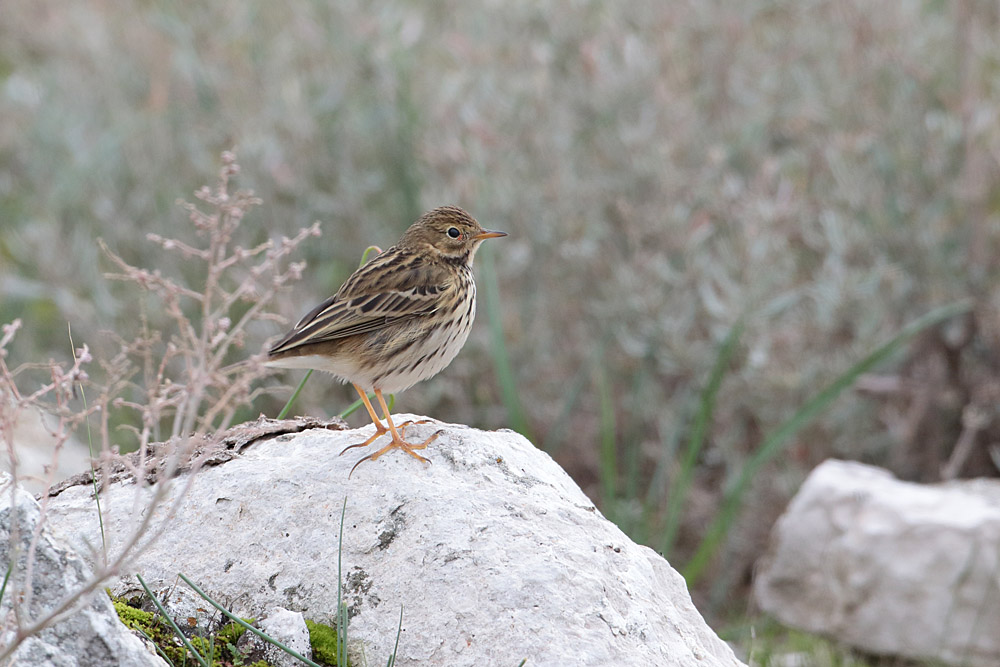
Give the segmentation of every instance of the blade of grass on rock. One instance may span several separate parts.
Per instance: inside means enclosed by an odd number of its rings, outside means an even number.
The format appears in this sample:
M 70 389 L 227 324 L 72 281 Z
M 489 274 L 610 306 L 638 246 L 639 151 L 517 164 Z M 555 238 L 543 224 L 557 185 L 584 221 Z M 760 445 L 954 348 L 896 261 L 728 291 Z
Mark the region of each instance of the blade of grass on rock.
M 535 441 L 530 434 L 527 417 L 523 407 L 514 373 L 507 350 L 502 324 L 502 318 L 498 283 L 492 253 L 488 247 L 482 251 L 482 264 L 480 281 L 482 285 L 490 336 L 490 345 L 489 350 L 500 388 L 502 400 L 506 408 L 511 427 L 533 442 Z
M 286 652 L 289 655 L 301 661 L 310 667 L 321 667 L 317 664 L 280 642 L 266 634 L 232 613 L 213 599 L 191 580 L 182 573 L 178 573 L 179 577 L 200 596 L 212 605 L 231 620 L 249 631 L 257 635 L 267 642 Z
M 175 634 L 185 647 L 203 667 L 209 667 L 209 665 L 181 631 L 167 611 L 149 588 L 141 576 L 137 574 L 137 578 L 146 593 L 152 601 L 154 605 L 174 631 Z

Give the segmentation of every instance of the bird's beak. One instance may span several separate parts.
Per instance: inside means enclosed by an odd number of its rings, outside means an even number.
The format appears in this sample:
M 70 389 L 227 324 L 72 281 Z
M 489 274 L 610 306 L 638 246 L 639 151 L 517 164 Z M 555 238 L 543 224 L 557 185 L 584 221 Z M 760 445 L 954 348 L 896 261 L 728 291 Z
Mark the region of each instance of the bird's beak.
M 482 232 L 473 236 L 472 239 L 475 240 L 481 240 L 485 239 L 492 238 L 504 237 L 508 235 L 506 232 L 498 231 L 486 230 Z

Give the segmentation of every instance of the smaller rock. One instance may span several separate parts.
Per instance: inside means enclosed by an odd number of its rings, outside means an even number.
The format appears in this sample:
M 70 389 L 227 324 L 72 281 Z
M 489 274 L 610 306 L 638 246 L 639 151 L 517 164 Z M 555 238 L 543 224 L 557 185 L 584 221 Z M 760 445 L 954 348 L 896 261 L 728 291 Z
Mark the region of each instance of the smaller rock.
M 58 621 L 24 640 L 14 653 L 10 664 L 37 667 L 106 667 L 116 665 L 142 667 L 165 667 L 166 663 L 148 650 L 120 621 L 108 596 L 100 588 L 81 599 L 77 608 Z M 64 544 L 50 532 L 46 524 L 42 524 L 33 557 L 31 602 L 22 611 L 22 622 L 26 626 L 45 617 L 65 599 L 81 590 L 91 581 L 93 574 L 78 553 Z M 27 556 L 32 538 L 42 520 L 39 505 L 30 494 L 20 488 L 10 489 L 13 482 L 9 475 L 0 472 L 0 562 L 11 562 L 12 528 L 16 525 L 19 541 L 16 545 L 17 563 L 0 606 L 0 619 L 4 621 L 0 639 L 0 649 L 15 639 L 16 623 L 10 601 L 25 594 L 18 587 L 27 573 Z
M 758 563 L 753 592 L 760 607 L 786 624 L 820 633 L 871 652 L 973 667 L 1000 665 L 1000 596 L 997 589 L 1000 547 L 1000 481 L 975 480 L 936 485 L 923 485 L 898 481 L 887 471 L 858 463 L 829 460 L 814 469 L 775 526 L 768 552 Z
M 312 659 L 312 654 L 308 629 L 302 614 L 278 607 L 274 607 L 269 610 L 267 617 L 258 622 L 259 629 L 270 637 L 307 658 Z M 269 643 L 254 633 L 247 631 L 240 639 L 238 647 L 242 653 L 248 657 L 249 661 L 263 659 L 275 667 L 297 667 L 302 664 L 298 659 L 273 644 Z
M 151 586 L 152 592 L 181 632 L 188 638 L 212 636 L 216 634 L 225 626 L 231 622 L 229 618 L 222 614 L 180 580 L 174 580 L 167 586 L 158 587 Z M 159 609 L 140 587 L 122 587 L 122 592 L 115 593 L 129 599 L 140 597 L 142 609 L 159 615 Z M 128 582 L 129 586 L 137 579 L 134 578 Z

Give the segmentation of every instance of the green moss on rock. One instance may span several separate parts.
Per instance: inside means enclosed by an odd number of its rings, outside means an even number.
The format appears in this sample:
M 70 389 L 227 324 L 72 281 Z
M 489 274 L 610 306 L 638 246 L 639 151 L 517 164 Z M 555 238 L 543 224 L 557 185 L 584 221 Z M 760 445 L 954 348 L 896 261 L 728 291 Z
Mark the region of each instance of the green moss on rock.
M 314 660 L 335 667 L 338 665 L 337 656 L 337 633 L 336 629 L 328 625 L 316 622 L 306 619 L 305 622 L 309 632 L 310 642 L 312 648 Z
M 139 609 L 123 598 L 112 597 L 112 602 L 120 620 L 128 628 L 140 631 L 150 638 L 162 653 L 175 665 L 191 664 L 195 661 L 174 633 L 173 629 L 156 614 Z M 262 660 L 249 664 L 242 662 L 242 657 L 235 648 L 237 642 L 245 631 L 245 627 L 233 622 L 224 626 L 212 637 L 190 637 L 189 642 L 206 659 L 211 654 L 211 667 L 227 667 L 238 665 L 245 667 L 271 667 L 267 662 Z

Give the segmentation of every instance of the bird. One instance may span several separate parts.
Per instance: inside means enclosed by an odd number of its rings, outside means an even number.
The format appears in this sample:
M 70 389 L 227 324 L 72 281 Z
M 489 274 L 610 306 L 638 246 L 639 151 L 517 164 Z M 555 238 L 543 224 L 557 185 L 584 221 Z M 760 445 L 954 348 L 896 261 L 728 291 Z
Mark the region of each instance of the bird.
M 440 430 L 418 444 L 406 442 L 402 435 L 412 422 L 395 425 L 382 393 L 398 393 L 441 372 L 454 358 L 467 340 L 476 312 L 476 287 L 471 264 L 483 240 L 507 236 L 505 232 L 484 229 L 468 212 L 456 206 L 441 206 L 423 214 L 403 234 L 398 242 L 355 271 L 334 294 L 311 310 L 269 350 L 265 364 L 269 367 L 322 370 L 355 387 L 376 428 L 373 436 L 342 451 L 367 446 L 388 432 L 391 442 L 356 462 L 349 475 L 364 461 L 373 461 L 396 448 L 425 463 L 430 461 L 416 452 L 425 448 L 440 434 Z M 383 425 L 367 394 L 373 393 L 385 420 Z

